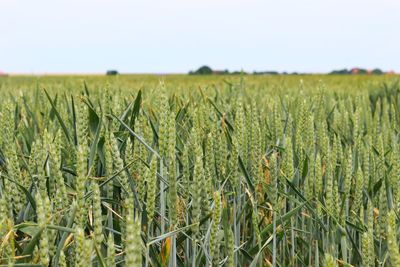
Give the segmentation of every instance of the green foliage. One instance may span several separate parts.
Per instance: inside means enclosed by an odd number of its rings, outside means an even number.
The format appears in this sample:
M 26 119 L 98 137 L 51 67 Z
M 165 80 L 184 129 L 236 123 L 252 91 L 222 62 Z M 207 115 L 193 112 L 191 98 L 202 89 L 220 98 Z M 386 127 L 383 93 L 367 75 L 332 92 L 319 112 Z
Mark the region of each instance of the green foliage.
M 203 66 L 201 67 L 195 71 L 191 72 L 190 73 L 190 74 L 195 75 L 210 75 L 214 72 L 213 71 L 210 67 L 206 66 Z

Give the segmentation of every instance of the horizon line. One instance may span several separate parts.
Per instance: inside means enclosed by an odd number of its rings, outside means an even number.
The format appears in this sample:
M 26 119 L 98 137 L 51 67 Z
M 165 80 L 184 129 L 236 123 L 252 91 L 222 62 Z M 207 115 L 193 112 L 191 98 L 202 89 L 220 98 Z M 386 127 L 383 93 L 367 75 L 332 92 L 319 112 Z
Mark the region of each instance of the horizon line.
M 103 72 L 50 72 L 6 72 L 0 71 L 0 77 L 5 76 L 70 76 L 107 76 L 107 70 Z M 347 69 L 348 68 L 336 69 L 332 70 L 328 72 L 311 72 L 289 71 L 279 71 L 271 70 L 259 71 L 255 70 L 250 72 L 248 71 L 242 71 L 247 74 L 261 73 L 269 74 L 265 72 L 277 72 L 277 75 L 282 74 L 282 75 L 295 74 L 300 74 L 318 75 L 329 74 L 333 72 L 333 71 L 344 70 L 364 69 L 368 71 L 371 71 L 378 68 L 369 69 L 365 68 L 354 67 Z M 116 69 L 118 75 L 189 75 L 192 70 L 187 72 L 120 72 Z M 384 70 L 380 69 L 383 71 L 382 75 L 389 74 L 400 74 L 399 72 L 392 70 Z M 229 71 L 231 72 L 221 75 L 229 75 L 234 73 L 232 72 L 243 72 L 241 71 Z M 222 70 L 216 69 L 211 69 L 215 72 L 218 72 Z M 216 75 L 215 73 L 209 75 Z

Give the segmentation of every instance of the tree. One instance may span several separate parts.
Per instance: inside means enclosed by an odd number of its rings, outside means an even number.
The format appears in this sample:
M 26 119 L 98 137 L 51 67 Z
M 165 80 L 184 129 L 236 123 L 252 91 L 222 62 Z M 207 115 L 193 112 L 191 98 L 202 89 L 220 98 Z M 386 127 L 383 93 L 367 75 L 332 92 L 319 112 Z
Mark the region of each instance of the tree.
M 193 72 L 189 72 L 189 74 L 196 75 L 211 75 L 213 72 L 213 70 L 209 67 L 205 65 L 201 67 L 200 68 Z
M 372 72 L 372 74 L 376 75 L 380 75 L 385 73 L 380 69 L 373 69 Z
M 106 74 L 107 75 L 111 76 L 118 75 L 119 74 L 117 70 L 108 70 Z

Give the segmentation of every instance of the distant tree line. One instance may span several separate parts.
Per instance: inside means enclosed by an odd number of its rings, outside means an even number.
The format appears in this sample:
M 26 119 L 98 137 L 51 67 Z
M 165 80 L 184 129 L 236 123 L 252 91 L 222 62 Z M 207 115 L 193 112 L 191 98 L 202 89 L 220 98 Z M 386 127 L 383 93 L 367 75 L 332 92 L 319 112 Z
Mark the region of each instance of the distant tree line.
M 214 70 L 209 67 L 210 66 L 204 65 L 194 71 L 190 71 L 189 74 L 190 75 L 230 75 L 247 74 L 251 74 L 243 71 L 235 71 L 231 72 L 228 70 L 227 69 L 223 70 Z M 266 74 L 272 75 L 276 75 L 280 73 L 274 71 L 256 72 L 256 71 L 252 73 L 255 75 L 268 75 Z
M 329 74 L 338 75 L 350 75 L 348 74 L 357 75 L 368 75 L 366 74 L 379 75 L 386 74 L 385 72 L 378 68 L 371 70 L 369 70 L 361 68 L 354 68 L 350 69 L 347 69 L 335 70 L 329 73 Z
M 290 72 L 267 71 L 254 71 L 253 73 L 249 73 L 242 71 L 235 71 L 231 72 L 227 69 L 223 70 L 214 70 L 208 66 L 206 64 L 194 71 L 190 71 L 188 75 L 224 75 L 231 74 L 229 75 L 242 74 L 265 75 L 291 75 L 308 74 L 306 73 Z M 370 74 L 373 75 L 390 74 L 393 72 L 385 72 L 378 68 L 371 70 L 364 69 L 360 68 L 354 68 L 350 69 L 335 70 L 327 74 L 338 75 L 366 75 Z
M 226 69 L 224 70 L 214 70 L 210 68 L 211 67 L 205 65 L 194 71 L 190 71 L 189 74 L 190 75 L 218 75 L 237 74 L 247 74 L 246 72 L 240 71 L 228 72 L 230 71 Z

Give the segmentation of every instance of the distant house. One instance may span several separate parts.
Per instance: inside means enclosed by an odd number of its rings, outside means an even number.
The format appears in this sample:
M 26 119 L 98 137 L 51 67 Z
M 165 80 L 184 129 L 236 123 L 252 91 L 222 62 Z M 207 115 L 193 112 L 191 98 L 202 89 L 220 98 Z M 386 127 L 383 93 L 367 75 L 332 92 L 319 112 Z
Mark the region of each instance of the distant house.
M 350 70 L 350 73 L 356 75 L 363 75 L 368 74 L 368 71 L 366 69 L 358 68 L 354 68 Z

